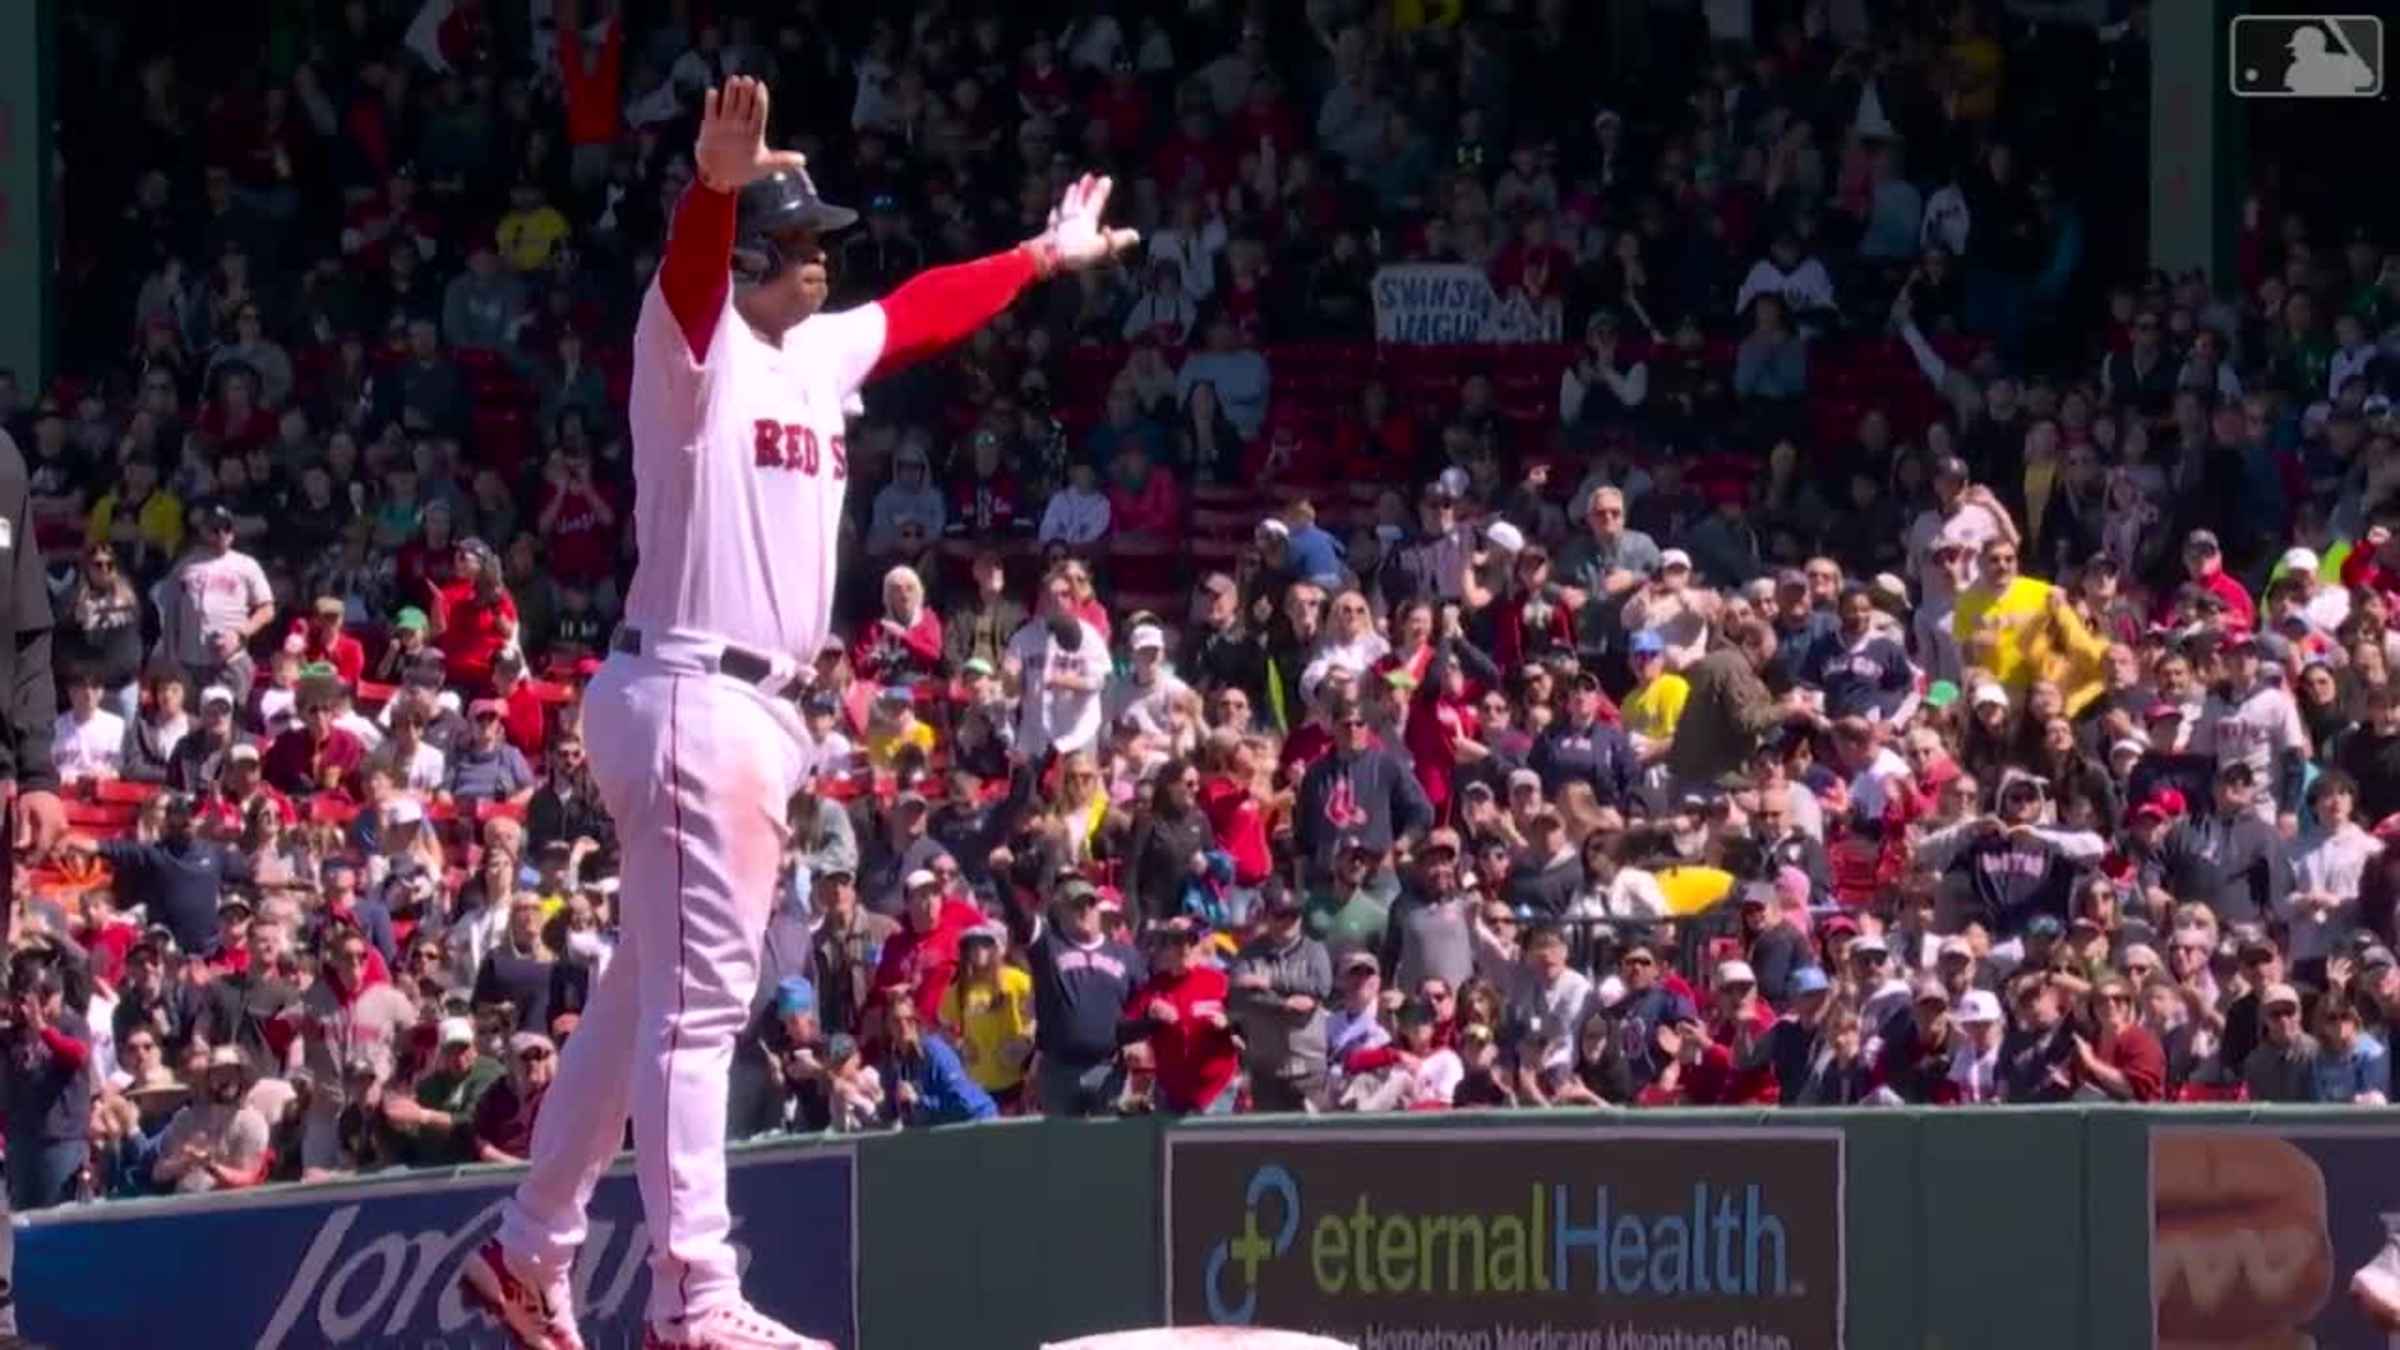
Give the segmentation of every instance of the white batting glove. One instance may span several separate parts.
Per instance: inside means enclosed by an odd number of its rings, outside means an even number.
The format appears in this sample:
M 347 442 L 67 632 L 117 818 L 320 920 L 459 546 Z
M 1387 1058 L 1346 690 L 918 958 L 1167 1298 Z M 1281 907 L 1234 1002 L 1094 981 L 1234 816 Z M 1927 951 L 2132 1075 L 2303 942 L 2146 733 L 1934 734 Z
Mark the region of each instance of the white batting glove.
M 1140 243 L 1138 231 L 1104 227 L 1101 218 L 1112 187 L 1111 179 L 1086 174 L 1067 187 L 1050 214 L 1046 232 L 1030 243 L 1045 271 L 1077 271 L 1103 264 Z

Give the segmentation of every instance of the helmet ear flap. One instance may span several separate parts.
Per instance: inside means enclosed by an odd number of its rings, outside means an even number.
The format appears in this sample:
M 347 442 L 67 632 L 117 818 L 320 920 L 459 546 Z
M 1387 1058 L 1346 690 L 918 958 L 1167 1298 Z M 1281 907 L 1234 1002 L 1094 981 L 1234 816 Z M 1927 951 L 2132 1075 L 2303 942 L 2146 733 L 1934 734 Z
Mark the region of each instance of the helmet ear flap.
M 757 284 L 770 279 L 782 269 L 781 253 L 771 238 L 760 234 L 737 241 L 731 253 L 731 262 L 734 279 L 745 284 Z

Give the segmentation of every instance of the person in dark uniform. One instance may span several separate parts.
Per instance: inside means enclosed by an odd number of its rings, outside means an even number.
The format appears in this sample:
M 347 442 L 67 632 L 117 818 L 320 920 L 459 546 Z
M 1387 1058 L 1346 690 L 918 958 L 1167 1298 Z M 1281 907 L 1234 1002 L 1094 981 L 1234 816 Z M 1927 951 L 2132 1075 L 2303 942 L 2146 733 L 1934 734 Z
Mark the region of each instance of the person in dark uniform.
M 14 867 L 53 852 L 66 830 L 52 757 L 51 732 L 59 710 L 52 671 L 52 618 L 43 563 L 28 510 L 28 468 L 13 438 L 0 429 L 0 709 L 0 794 L 8 798 L 9 845 L 0 852 L 0 897 L 14 897 Z M 33 1344 L 18 1335 L 13 1272 L 13 1227 L 0 1212 L 0 1350 L 23 1350 Z M 0 945 L 13 939 L 14 902 L 0 910 Z

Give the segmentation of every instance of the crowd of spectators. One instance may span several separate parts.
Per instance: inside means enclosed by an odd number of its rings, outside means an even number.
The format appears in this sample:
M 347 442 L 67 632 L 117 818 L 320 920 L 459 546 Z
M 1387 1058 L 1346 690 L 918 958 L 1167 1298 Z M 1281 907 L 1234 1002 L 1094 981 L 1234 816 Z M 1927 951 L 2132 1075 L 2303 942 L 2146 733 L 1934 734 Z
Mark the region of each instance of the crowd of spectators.
M 2143 161 L 2144 9 L 2032 20 L 2005 3 L 1375 3 L 987 6 L 352 0 L 297 8 L 210 64 L 92 6 L 62 24 L 69 62 L 119 77 L 67 110 L 65 373 L 37 390 L 0 376 L 0 417 L 25 450 L 57 607 L 58 757 L 79 832 L 20 890 L 2 1092 L 16 1205 L 521 1157 L 553 1063 L 611 946 L 619 895 L 576 710 L 636 553 L 623 402 L 630 317 L 683 187 L 699 93 L 733 72 L 772 82 L 777 132 L 865 222 L 828 243 L 837 306 L 1034 233 L 1064 176 L 1103 168 L 1147 242 L 1135 264 L 1046 286 L 952 357 L 871 390 L 851 439 L 841 627 L 804 699 L 821 766 L 799 799 L 732 1088 L 736 1134 L 953 1122 L 998 1114 L 2190 1099 L 2382 1103 L 2400 994 L 2400 705 L 2394 425 L 2400 262 L 2372 232 L 2251 199 L 2230 276 L 2144 273 L 2121 195 Z M 1422 350 L 1372 343 L 1378 267 L 1463 263 L 1555 341 Z

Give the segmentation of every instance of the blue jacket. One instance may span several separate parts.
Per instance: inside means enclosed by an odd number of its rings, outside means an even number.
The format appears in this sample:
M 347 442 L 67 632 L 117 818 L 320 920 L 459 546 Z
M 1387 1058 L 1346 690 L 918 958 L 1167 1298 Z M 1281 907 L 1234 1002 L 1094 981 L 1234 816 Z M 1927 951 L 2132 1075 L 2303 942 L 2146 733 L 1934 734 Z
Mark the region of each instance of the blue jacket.
M 956 1052 L 939 1033 L 926 1029 L 920 1036 L 921 1053 L 911 1059 L 893 1055 L 886 1061 L 887 1099 L 902 1124 L 909 1126 L 943 1125 L 990 1119 L 997 1115 L 997 1107 L 988 1094 L 968 1076 Z M 918 1101 L 912 1106 L 900 1105 L 898 1087 L 904 1081 L 914 1088 Z
M 1619 725 L 1597 721 L 1581 727 L 1562 720 L 1551 725 L 1533 742 L 1528 765 L 1542 780 L 1545 797 L 1555 798 L 1569 782 L 1585 782 L 1592 788 L 1600 806 L 1616 806 L 1631 794 L 1641 774 L 1631 743 Z
M 2382 1045 L 2373 1036 L 2361 1033 L 2347 1054 L 2337 1052 L 2328 1045 L 2321 1045 L 2312 1065 L 2312 1100 L 2320 1103 L 2349 1104 L 2360 1094 L 2371 1091 L 2388 1095 L 2390 1090 L 2390 1060 Z

